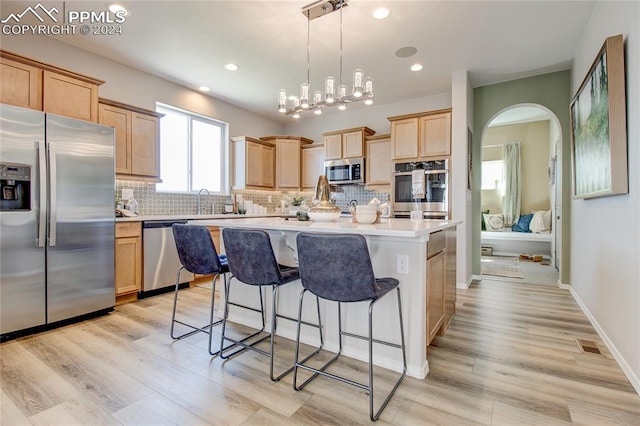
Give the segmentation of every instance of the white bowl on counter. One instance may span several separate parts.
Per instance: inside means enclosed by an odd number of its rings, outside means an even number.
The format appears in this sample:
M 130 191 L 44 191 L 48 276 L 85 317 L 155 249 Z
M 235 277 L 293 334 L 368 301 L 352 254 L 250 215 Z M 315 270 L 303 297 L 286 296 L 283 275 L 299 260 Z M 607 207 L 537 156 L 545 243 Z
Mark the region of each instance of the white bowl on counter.
M 312 211 L 310 210 L 306 212 L 311 221 L 320 222 L 330 222 L 339 220 L 341 213 L 340 211 Z
M 377 218 L 377 212 L 375 211 L 371 212 L 373 213 L 368 212 L 357 211 L 356 214 L 356 219 L 358 223 L 365 224 L 371 224 L 375 222 Z

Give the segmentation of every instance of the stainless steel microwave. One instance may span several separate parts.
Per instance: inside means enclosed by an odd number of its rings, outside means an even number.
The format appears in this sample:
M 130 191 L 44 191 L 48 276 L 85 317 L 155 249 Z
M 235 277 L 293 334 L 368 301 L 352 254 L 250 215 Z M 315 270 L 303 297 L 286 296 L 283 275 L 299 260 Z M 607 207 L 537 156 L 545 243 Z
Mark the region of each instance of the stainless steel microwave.
M 349 158 L 351 159 L 333 160 L 328 160 L 324 162 L 325 169 L 325 173 L 330 184 L 365 184 L 365 158 Z

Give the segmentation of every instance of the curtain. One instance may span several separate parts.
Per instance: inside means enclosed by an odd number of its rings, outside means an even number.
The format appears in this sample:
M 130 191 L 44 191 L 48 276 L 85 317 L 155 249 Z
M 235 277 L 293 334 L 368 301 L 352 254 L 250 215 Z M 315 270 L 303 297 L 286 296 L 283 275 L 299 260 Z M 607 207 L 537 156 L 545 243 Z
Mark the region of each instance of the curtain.
M 505 144 L 502 151 L 504 170 L 504 177 L 505 191 L 503 199 L 503 213 L 505 225 L 511 225 L 517 222 L 520 216 L 521 202 L 521 172 L 520 149 L 520 142 L 509 144 Z

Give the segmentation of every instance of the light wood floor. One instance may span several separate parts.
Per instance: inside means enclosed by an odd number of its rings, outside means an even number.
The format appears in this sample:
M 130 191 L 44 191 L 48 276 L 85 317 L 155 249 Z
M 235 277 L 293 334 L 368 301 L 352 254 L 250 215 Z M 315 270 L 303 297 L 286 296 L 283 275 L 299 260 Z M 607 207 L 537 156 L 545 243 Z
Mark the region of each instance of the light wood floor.
M 209 357 L 204 333 L 175 343 L 169 338 L 170 294 L 120 306 L 110 315 L 0 345 L 1 366 L 0 423 L 4 426 L 30 424 L 81 425 L 240 424 L 244 425 L 281 424 L 369 424 L 367 398 L 361 390 L 320 377 L 299 393 L 291 388 L 291 374 L 277 384 L 268 379 L 268 359 L 249 352 L 225 362 Z M 599 425 L 640 425 L 640 399 L 568 292 L 557 288 L 500 280 L 483 280 L 460 292 L 456 316 L 446 336 L 437 336 L 428 352 L 430 372 L 425 380 L 406 378 L 380 419 L 379 424 L 410 425 L 545 425 L 568 424 Z M 193 315 L 205 320 L 209 290 L 196 288 L 181 292 L 181 301 L 192 307 Z M 364 379 L 365 364 L 345 358 L 334 371 Z M 581 353 L 575 338 L 594 341 L 603 354 Z M 378 370 L 376 385 L 385 390 L 391 385 L 395 373 Z M 292 344 L 283 340 L 277 344 L 278 353 L 291 353 Z

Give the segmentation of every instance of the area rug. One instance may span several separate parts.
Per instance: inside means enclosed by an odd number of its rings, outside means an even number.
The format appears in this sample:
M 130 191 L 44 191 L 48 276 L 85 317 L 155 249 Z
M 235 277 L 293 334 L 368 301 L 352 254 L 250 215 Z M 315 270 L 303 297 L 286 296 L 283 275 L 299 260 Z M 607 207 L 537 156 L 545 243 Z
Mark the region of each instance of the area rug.
M 483 256 L 481 260 L 481 270 L 483 275 L 499 276 L 513 278 L 523 278 L 523 274 L 517 257 Z

